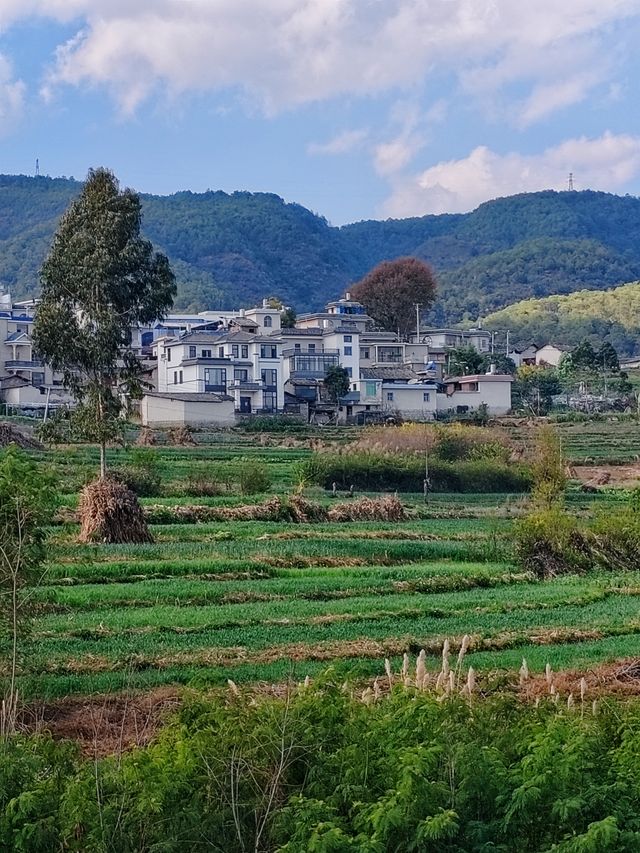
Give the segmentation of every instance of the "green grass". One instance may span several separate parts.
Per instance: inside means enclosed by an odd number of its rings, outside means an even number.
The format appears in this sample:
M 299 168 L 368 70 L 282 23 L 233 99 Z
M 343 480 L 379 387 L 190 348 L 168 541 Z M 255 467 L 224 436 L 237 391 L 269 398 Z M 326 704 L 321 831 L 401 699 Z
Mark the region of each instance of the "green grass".
M 34 618 L 24 649 L 19 687 L 25 696 L 43 697 L 176 683 L 198 685 L 300 679 L 331 666 L 337 674 L 365 677 L 384 673 L 383 656 L 391 655 L 397 669 L 402 650 L 433 649 L 447 637 L 454 641 L 469 633 L 476 644 L 467 661 L 481 671 L 517 670 L 524 655 L 533 669 L 587 666 L 618 657 L 640 655 L 640 571 L 623 575 L 590 574 L 537 582 L 513 563 L 511 532 L 513 520 L 526 509 L 527 497 L 504 494 L 433 495 L 426 504 L 421 494 L 401 496 L 415 517 L 400 523 L 291 524 L 252 521 L 153 525 L 154 544 L 134 546 L 78 545 L 76 524 L 57 525 L 50 530 L 49 569 L 42 585 L 33 592 Z M 165 496 L 143 499 L 143 504 L 221 506 L 257 502 L 265 497 L 243 498 L 230 492 L 216 497 L 192 497 L 179 491 L 192 473 L 221 478 L 244 456 L 264 463 L 272 479 L 271 494 L 286 494 L 295 480 L 295 465 L 310 452 L 307 448 L 260 447 L 255 437 L 220 433 L 194 448 L 159 447 L 156 451 Z M 618 462 L 634 458 L 640 432 L 634 421 L 561 424 L 564 445 L 572 459 L 615 457 Z M 63 503 L 75 507 L 79 485 L 95 474 L 98 458 L 96 448 L 74 447 L 35 454 L 51 465 L 66 494 Z M 571 488 L 566 501 L 573 513 L 586 519 L 603 510 L 614 511 L 627 498 L 618 490 L 587 494 Z M 110 450 L 109 461 L 120 466 L 132 462 L 132 450 Z M 330 506 L 335 499 L 315 487 L 308 496 Z M 322 434 L 343 440 L 347 434 L 337 431 Z M 430 666 L 437 667 L 437 655 L 430 651 Z M 296 662 L 289 660 L 291 647 L 296 648 Z

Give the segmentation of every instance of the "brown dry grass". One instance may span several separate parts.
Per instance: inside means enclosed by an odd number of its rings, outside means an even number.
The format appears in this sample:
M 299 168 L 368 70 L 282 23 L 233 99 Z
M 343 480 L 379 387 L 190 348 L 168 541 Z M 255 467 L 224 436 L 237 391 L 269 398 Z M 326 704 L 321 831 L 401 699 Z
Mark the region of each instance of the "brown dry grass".
M 191 429 L 187 426 L 180 426 L 168 430 L 167 437 L 167 444 L 175 446 L 195 446 L 196 443 L 193 437 Z
M 0 422 L 0 447 L 7 447 L 13 444 L 23 449 L 28 449 L 41 450 L 45 448 L 39 441 L 15 428 L 13 425 L 5 422 Z
M 83 542 L 128 543 L 144 543 L 153 541 L 136 495 L 122 483 L 106 477 L 92 482 L 81 491 L 78 507 L 78 516 L 81 522 L 79 541 Z
M 374 521 L 384 521 L 395 522 L 405 520 L 407 516 L 403 504 L 396 496 L 385 496 L 380 498 L 363 498 L 338 504 L 331 508 L 328 513 L 329 520 L 335 522 Z

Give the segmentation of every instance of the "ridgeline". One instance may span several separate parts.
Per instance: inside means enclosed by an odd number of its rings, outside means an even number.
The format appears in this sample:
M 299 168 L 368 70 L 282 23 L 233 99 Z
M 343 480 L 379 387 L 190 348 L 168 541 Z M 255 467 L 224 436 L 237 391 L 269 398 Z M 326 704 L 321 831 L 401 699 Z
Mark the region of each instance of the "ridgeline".
M 597 192 L 537 192 L 488 201 L 470 214 L 427 216 L 399 220 L 365 221 L 337 228 L 299 204 L 286 203 L 275 194 L 213 191 L 198 194 L 186 191 L 169 196 L 143 195 L 144 233 L 169 256 L 180 284 L 177 309 L 231 308 L 251 304 L 266 295 L 277 295 L 300 311 L 319 308 L 328 298 L 334 298 L 379 261 L 410 254 L 433 264 L 439 279 L 439 299 L 430 319 L 437 324 L 482 317 L 517 300 L 588 289 L 602 289 L 640 278 L 640 199 Z M 17 299 L 37 294 L 37 275 L 62 212 L 81 187 L 74 179 L 0 175 L 0 282 L 10 288 Z

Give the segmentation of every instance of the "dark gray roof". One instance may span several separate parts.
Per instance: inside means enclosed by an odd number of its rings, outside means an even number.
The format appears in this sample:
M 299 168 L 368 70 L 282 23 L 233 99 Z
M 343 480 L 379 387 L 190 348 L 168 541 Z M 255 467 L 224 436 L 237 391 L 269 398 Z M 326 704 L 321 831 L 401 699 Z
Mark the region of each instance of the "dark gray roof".
M 167 346 L 173 346 L 188 343 L 218 343 L 225 339 L 226 335 L 225 333 L 203 332 L 192 331 L 168 343 Z
M 234 397 L 226 394 L 221 394 L 210 392 L 204 393 L 156 392 L 148 391 L 143 396 L 166 399 L 179 400 L 185 402 L 213 402 L 234 401 Z
M 292 328 L 288 328 L 284 329 L 280 332 L 277 331 L 272 334 L 281 334 L 285 337 L 289 335 L 300 336 L 319 336 L 323 334 L 325 330 L 323 328 L 319 327 L 299 328 L 296 327 Z
M 299 377 L 289 378 L 288 383 L 294 386 L 316 386 L 320 384 L 318 379 Z
M 361 368 L 361 379 L 396 380 L 407 381 L 420 379 L 419 375 L 409 367 L 401 366 L 395 366 L 391 367 L 383 367 Z
M 260 324 L 254 320 L 250 320 L 249 318 L 241 317 L 234 317 L 229 321 L 230 325 L 233 325 L 241 327 L 258 328 Z
M 326 335 L 329 334 L 337 333 L 346 334 L 361 334 L 360 330 L 358 329 L 356 325 L 346 325 L 342 324 L 331 329 L 324 329 L 322 333 Z
M 25 377 L 19 376 L 13 375 L 15 376 L 10 376 L 0 379 L 0 389 L 5 390 L 10 388 L 27 386 L 31 384 Z

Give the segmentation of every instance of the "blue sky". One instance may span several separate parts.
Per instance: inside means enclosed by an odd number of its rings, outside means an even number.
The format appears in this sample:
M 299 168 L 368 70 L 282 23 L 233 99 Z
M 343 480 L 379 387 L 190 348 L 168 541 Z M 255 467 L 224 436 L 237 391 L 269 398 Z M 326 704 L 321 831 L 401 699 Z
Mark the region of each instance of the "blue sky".
M 640 194 L 640 149 L 639 72 L 640 0 L 283 0 L 0 0 L 0 172 L 32 174 L 38 157 L 42 174 L 84 176 L 90 166 L 107 165 L 127 184 L 141 191 L 166 194 L 182 189 L 243 189 L 274 192 L 324 215 L 334 224 L 363 219 L 470 210 L 491 197 L 546 188 L 563 189 L 572 170 L 576 187 Z

